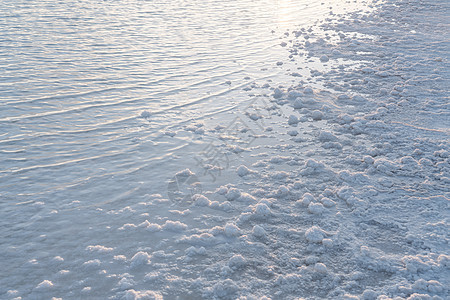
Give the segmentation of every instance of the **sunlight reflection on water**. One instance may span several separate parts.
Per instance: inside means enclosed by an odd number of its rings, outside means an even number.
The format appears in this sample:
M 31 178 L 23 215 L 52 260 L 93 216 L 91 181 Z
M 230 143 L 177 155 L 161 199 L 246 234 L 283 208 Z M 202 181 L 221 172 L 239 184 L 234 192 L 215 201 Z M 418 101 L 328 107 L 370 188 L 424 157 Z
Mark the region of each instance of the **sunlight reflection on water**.
M 274 66 L 276 61 L 285 59 L 286 54 L 279 46 L 279 38 L 284 31 L 296 25 L 308 26 L 313 21 L 330 15 L 330 6 L 347 1 L 244 0 L 224 2 L 215 0 L 203 1 L 91 1 L 73 2 L 39 1 L 14 1 L 0 0 L 0 28 L 2 35 L 0 53 L 0 101 L 1 151 L 4 158 L 0 164 L 0 187 L 3 195 L 25 201 L 31 196 L 62 198 L 58 191 L 65 191 L 64 202 L 78 198 L 80 189 L 99 194 L 97 198 L 105 198 L 121 189 L 113 186 L 118 177 L 124 179 L 130 191 L 136 183 L 131 174 L 136 174 L 153 162 L 166 166 L 167 156 L 189 142 L 181 139 L 172 145 L 160 144 L 157 137 L 162 131 L 193 118 L 233 108 L 233 99 L 238 98 L 243 85 L 252 80 L 277 76 L 282 71 Z M 150 124 L 137 117 L 145 110 L 151 111 L 152 119 Z M 357 5 L 348 3 L 339 9 L 333 9 L 336 14 Z M 260 70 L 267 66 L 272 67 L 265 74 Z M 99 192 L 103 187 L 110 189 L 110 193 Z

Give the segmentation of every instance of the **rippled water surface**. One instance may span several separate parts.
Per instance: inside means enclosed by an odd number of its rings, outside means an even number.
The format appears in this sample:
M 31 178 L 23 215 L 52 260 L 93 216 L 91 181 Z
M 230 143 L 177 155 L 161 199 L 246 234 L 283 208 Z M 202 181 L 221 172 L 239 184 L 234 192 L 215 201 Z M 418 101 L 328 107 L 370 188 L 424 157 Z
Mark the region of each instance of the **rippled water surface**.
M 239 0 L 235 1 L 137 1 L 1 1 L 0 16 L 0 106 L 0 195 L 11 203 L 23 203 L 45 199 L 46 203 L 69 203 L 76 200 L 96 203 L 116 200 L 143 189 L 147 192 L 161 192 L 166 185 L 168 175 L 182 168 L 176 160 L 193 141 L 186 135 L 178 134 L 172 138 L 163 133 L 169 131 L 175 131 L 192 120 L 201 120 L 227 110 L 232 110 L 244 95 L 242 88 L 253 80 L 269 78 L 282 72 L 275 67 L 275 62 L 287 56 L 279 45 L 279 37 L 292 25 L 306 25 L 329 14 L 329 2 L 304 0 L 296 1 Z M 139 116 L 144 111 L 149 111 L 152 117 L 146 119 Z M 261 72 L 261 68 L 269 67 L 269 71 Z

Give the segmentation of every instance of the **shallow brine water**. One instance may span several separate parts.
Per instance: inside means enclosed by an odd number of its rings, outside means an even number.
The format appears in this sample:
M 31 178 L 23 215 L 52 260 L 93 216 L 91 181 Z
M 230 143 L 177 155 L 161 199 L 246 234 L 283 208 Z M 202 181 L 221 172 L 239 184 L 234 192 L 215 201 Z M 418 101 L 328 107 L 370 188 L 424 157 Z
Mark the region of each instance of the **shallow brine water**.
M 2 79 L 0 86 L 0 141 L 2 157 L 0 165 L 0 192 L 7 203 L 44 200 L 57 205 L 61 202 L 68 203 L 75 200 L 96 203 L 116 199 L 144 184 L 145 188 L 160 192 L 172 171 L 181 167 L 173 161 L 175 151 L 186 154 L 185 148 L 192 140 L 184 135 L 169 136 L 189 120 L 202 119 L 233 108 L 242 98 L 242 88 L 253 80 L 274 77 L 282 72 L 274 63 L 286 57 L 279 44 L 279 36 L 292 25 L 306 25 L 330 14 L 330 3 L 319 1 L 255 1 L 245 0 L 225 2 L 224 1 L 93 1 L 71 2 L 45 1 L 3 1 L 0 10 L 0 29 L 2 33 L 0 52 L 0 72 Z M 350 3 L 332 10 L 339 13 L 354 8 Z M 151 118 L 138 118 L 144 110 L 150 112 Z

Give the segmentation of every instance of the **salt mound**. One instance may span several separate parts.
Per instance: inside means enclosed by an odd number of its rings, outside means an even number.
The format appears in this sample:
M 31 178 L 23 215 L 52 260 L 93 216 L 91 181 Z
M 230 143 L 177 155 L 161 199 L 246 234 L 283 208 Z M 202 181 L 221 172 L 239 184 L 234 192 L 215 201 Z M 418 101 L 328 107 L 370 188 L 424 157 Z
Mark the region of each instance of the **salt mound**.
M 292 100 L 302 96 L 302 93 L 296 90 L 291 90 L 288 94 L 287 98 Z
M 234 188 L 229 188 L 225 196 L 228 199 L 226 200 L 232 201 L 237 199 L 241 196 L 241 192 L 238 189 Z
M 247 166 L 242 165 L 240 166 L 239 166 L 237 170 L 237 174 L 241 177 L 242 177 L 251 173 L 253 173 L 253 171 L 246 167 Z
M 322 120 L 324 116 L 322 112 L 318 110 L 315 110 L 311 112 L 311 118 L 314 120 L 319 121 L 317 120 Z
M 238 254 L 230 258 L 230 260 L 228 261 L 228 265 L 231 269 L 235 270 L 244 267 L 246 263 L 246 261 L 242 255 Z
M 203 195 L 199 194 L 196 194 L 191 197 L 191 198 L 194 203 L 195 206 L 204 207 L 208 206 L 212 203 L 211 202 L 208 198 Z
M 206 255 L 207 252 L 205 247 L 197 247 L 191 246 L 185 250 L 186 255 L 189 256 L 202 255 Z
M 266 236 L 266 232 L 264 228 L 259 225 L 255 225 L 253 228 L 252 232 L 253 236 L 258 237 L 256 238 L 261 238 Z
M 139 251 L 131 258 L 131 266 L 132 268 L 148 264 L 151 262 L 150 259 L 151 257 L 147 252 Z
M 51 281 L 47 280 L 45 280 L 43 281 L 36 286 L 36 289 L 38 290 L 45 291 L 43 290 L 48 290 L 53 287 L 54 287 L 54 285 Z
M 288 120 L 288 124 L 291 125 L 295 125 L 299 123 L 299 121 L 298 117 L 294 115 L 290 115 Z
M 325 197 L 320 200 L 323 205 L 328 208 L 332 207 L 336 205 L 336 202 L 327 197 Z
M 313 94 L 314 92 L 312 88 L 308 87 L 306 87 L 303 91 L 304 94 Z
M 214 299 L 218 298 L 219 299 L 237 299 L 237 292 L 239 291 L 239 287 L 230 279 L 227 279 L 222 282 L 219 282 L 214 285 L 213 290 L 214 295 Z
M 314 202 L 314 198 L 313 195 L 309 193 L 305 193 L 303 196 L 302 200 L 299 200 L 303 206 L 308 206 L 313 200 Z
M 136 291 L 133 289 L 127 291 L 124 297 L 127 300 L 161 300 L 163 299 L 162 295 L 156 292 L 148 290 L 140 291 Z
M 302 100 L 298 98 L 294 101 L 293 105 L 294 109 L 300 109 L 304 107 L 304 105 L 302 101 L 300 101 Z
M 317 226 L 313 226 L 305 232 L 305 237 L 307 240 L 308 241 L 314 243 L 321 243 L 325 236 L 326 235 L 324 230 L 323 230 Z
M 95 251 L 101 253 L 105 253 L 113 251 L 113 248 L 107 247 L 101 245 L 97 245 L 93 246 L 91 245 L 86 247 L 86 250 L 94 252 L 92 251 Z
M 325 210 L 323 204 L 319 203 L 310 203 L 308 207 L 308 212 L 314 214 L 322 214 Z
M 183 170 L 179 172 L 176 173 L 176 176 L 185 177 L 193 176 L 194 174 L 193 172 L 188 169 L 184 169 L 186 170 Z
M 327 55 L 323 55 L 320 57 L 320 61 L 323 62 L 328 62 L 329 60 L 328 56 Z
M 271 211 L 269 207 L 265 204 L 264 203 L 260 203 L 255 206 L 255 210 L 254 211 L 255 215 L 262 216 L 267 216 L 271 215 Z
M 288 135 L 293 136 L 297 136 L 298 135 L 298 131 L 294 130 L 291 130 L 287 132 Z
M 315 271 L 321 273 L 327 273 L 327 268 L 325 264 L 321 263 L 316 263 L 314 267 Z
M 322 142 L 334 142 L 338 141 L 338 139 L 335 135 L 330 132 L 326 131 L 321 131 L 319 135 L 319 140 Z
M 83 263 L 83 267 L 88 270 L 96 269 L 100 267 L 101 263 L 99 259 L 93 259 L 95 260 L 90 260 Z
M 240 228 L 238 227 L 234 224 L 228 223 L 224 228 L 224 234 L 229 237 L 233 237 L 238 236 L 242 233 L 240 233 Z
M 273 97 L 276 99 L 282 98 L 284 94 L 282 90 L 278 88 L 275 88 L 274 90 Z
M 187 225 L 179 221 L 175 221 L 167 220 L 163 226 L 162 227 L 163 229 L 171 231 L 178 232 L 185 230 L 187 227 Z

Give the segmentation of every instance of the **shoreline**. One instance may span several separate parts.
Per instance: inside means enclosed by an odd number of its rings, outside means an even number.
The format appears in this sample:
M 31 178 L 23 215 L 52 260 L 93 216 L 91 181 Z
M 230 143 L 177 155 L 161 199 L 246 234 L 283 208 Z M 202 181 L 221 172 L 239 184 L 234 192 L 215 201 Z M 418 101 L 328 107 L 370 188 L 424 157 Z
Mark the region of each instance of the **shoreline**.
M 38 228 L 50 227 L 48 235 L 31 236 L 17 227 L 17 241 L 23 239 L 42 246 L 41 253 L 22 265 L 17 264 L 11 287 L 6 278 L 1 281 L 5 289 L 0 295 L 13 299 L 62 297 L 100 299 L 106 295 L 113 299 L 436 299 L 448 298 L 450 282 L 449 270 L 448 201 L 450 197 L 450 158 L 448 88 L 449 73 L 448 24 L 440 24 L 450 10 L 446 2 L 402 1 L 377 1 L 379 8 L 369 14 L 357 12 L 345 17 L 333 16 L 325 22 L 310 27 L 293 28 L 280 39 L 287 58 L 280 65 L 289 77 L 285 82 L 255 81 L 248 86 L 249 101 L 240 102 L 237 98 L 235 108 L 184 126 L 184 138 L 193 140 L 184 151 L 198 154 L 194 157 L 174 157 L 170 159 L 171 168 L 178 168 L 172 179 L 146 191 L 136 189 L 109 202 L 86 206 L 70 203 L 60 211 L 48 210 L 42 201 L 11 213 L 10 220 L 20 213 L 30 216 Z M 53 232 L 66 228 L 69 233 L 72 223 L 88 230 L 63 239 Z M 20 273 L 35 272 L 39 280 L 21 287 Z M 11 244 L 6 251 L 5 260 L 17 260 L 16 247 Z M 52 250 L 54 244 L 74 250 L 60 255 Z M 160 135 L 169 140 L 171 133 L 169 129 Z M 315 82 L 325 88 L 319 90 Z M 130 198 L 129 204 L 121 200 Z

